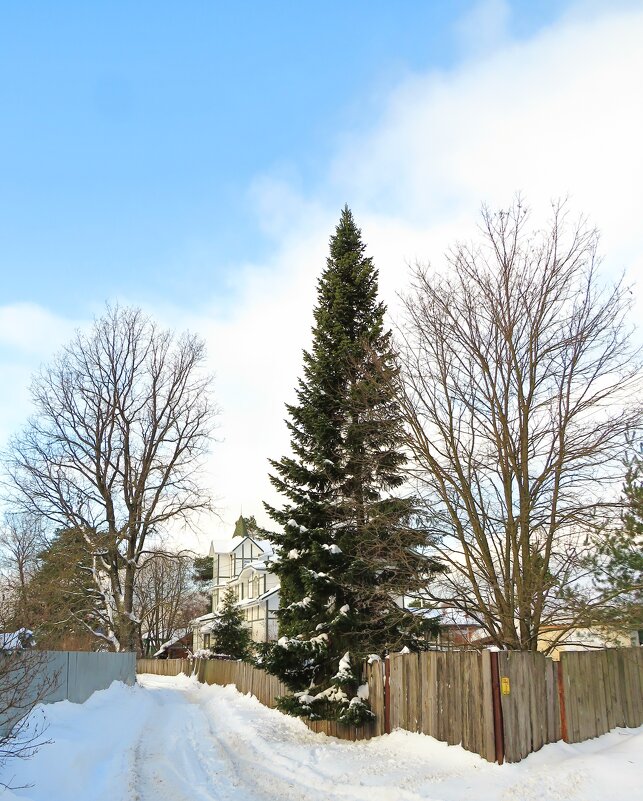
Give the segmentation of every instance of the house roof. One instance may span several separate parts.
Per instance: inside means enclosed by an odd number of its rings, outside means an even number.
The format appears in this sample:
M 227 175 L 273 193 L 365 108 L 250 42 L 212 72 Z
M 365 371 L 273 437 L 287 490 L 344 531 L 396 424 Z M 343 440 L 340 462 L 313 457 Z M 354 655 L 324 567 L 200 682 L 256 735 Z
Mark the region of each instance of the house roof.
M 152 656 L 157 657 L 162 654 L 172 646 L 178 643 L 182 640 L 187 638 L 193 633 L 189 630 L 184 629 L 179 631 L 176 635 L 169 640 L 162 644 L 157 652 Z
M 213 619 L 217 616 L 215 612 L 210 612 L 195 618 L 191 620 L 191 623 L 196 622 L 201 622 Z
M 229 538 L 213 540 L 211 544 L 209 556 L 215 556 L 213 554 L 230 553 L 243 542 L 244 537 L 234 537 Z
M 30 630 L 25 628 L 21 628 L 14 632 L 8 632 L 4 633 L 0 632 L 0 650 L 21 650 L 25 645 L 28 647 L 33 643 L 33 632 Z
M 273 547 L 269 540 L 262 540 L 252 535 L 248 529 L 247 522 L 241 515 L 236 522 L 232 537 L 220 538 L 211 541 L 209 556 L 214 556 L 215 554 L 230 553 L 234 550 L 246 539 L 251 540 L 257 547 L 261 549 L 264 555 L 268 556 L 273 554 Z
M 273 556 L 274 553 L 272 543 L 267 540 L 262 540 L 256 539 L 249 535 L 245 537 L 234 537 L 226 539 L 220 539 L 211 541 L 209 556 L 212 557 L 216 554 L 227 554 L 231 553 L 245 541 L 248 540 L 258 547 L 262 552 L 262 556 L 267 558 Z
M 239 580 L 240 577 L 249 570 L 254 570 L 255 572 L 264 573 L 270 570 L 270 566 L 268 562 L 264 560 L 258 560 L 247 565 L 239 572 L 238 576 L 231 580 L 229 583 L 233 583 Z

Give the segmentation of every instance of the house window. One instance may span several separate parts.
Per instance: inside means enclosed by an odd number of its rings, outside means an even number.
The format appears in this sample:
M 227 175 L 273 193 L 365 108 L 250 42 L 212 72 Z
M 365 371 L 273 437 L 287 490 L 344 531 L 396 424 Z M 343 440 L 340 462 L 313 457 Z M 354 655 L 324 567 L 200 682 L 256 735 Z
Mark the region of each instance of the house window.
M 203 647 L 206 648 L 210 648 L 211 636 L 209 633 L 203 635 Z

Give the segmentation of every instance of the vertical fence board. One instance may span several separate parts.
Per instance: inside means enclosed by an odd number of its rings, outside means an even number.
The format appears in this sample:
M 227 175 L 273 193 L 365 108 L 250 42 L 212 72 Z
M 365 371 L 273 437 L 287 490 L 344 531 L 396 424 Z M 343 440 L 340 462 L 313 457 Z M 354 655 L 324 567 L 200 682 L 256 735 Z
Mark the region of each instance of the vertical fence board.
M 374 731 L 375 736 L 385 733 L 385 700 L 384 696 L 385 692 L 384 687 L 384 663 L 381 661 L 375 661 L 371 664 L 365 666 L 364 673 L 364 678 L 369 687 L 369 701 L 373 712 L 375 716 Z
M 452 716 L 452 725 L 449 729 L 447 742 L 450 744 L 460 744 L 462 741 L 462 693 L 461 670 L 461 652 L 456 651 L 449 655 L 453 658 L 447 660 L 448 692 L 448 707 Z
M 433 737 L 437 737 L 438 703 L 437 680 L 437 666 L 436 653 L 428 652 L 420 655 L 422 674 L 423 672 L 423 695 L 422 732 Z
M 481 658 L 481 669 L 482 695 L 483 735 L 481 756 L 491 762 L 495 761 L 495 739 L 493 713 L 492 680 L 491 661 L 491 653 L 488 651 L 483 651 L 480 656 Z
M 409 731 L 414 732 L 419 731 L 418 722 L 419 699 L 421 690 L 419 686 L 420 678 L 419 671 L 418 658 L 418 654 L 407 654 L 403 660 L 403 668 L 404 666 L 403 678 L 405 689 L 405 721 L 404 728 Z
M 389 661 L 389 690 L 390 720 L 391 732 L 397 728 L 404 728 L 403 713 L 404 715 L 404 691 L 402 677 L 402 669 L 403 655 L 399 654 L 392 654 L 388 657 Z

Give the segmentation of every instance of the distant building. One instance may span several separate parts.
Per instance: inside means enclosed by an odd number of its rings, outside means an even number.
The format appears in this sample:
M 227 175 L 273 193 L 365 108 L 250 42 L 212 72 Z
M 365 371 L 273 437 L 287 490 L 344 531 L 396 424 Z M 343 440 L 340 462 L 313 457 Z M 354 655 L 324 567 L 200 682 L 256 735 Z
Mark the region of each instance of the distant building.
M 220 610 L 224 594 L 230 586 L 235 593 L 238 607 L 242 610 L 254 641 L 263 642 L 277 639 L 277 623 L 276 612 L 279 606 L 279 579 L 270 570 L 270 562 L 274 557 L 272 546 L 269 541 L 258 538 L 253 531 L 249 531 L 246 520 L 241 516 L 236 523 L 234 533 L 230 539 L 212 541 L 209 554 L 213 561 L 212 611 L 193 621 L 194 633 L 194 649 L 209 648 L 212 638 L 213 622 Z
M 633 630 L 627 633 L 600 626 L 568 629 L 560 626 L 543 626 L 540 632 L 538 642 L 538 651 L 546 651 L 555 660 L 559 660 L 561 652 L 568 651 L 585 651 L 605 648 L 639 646 L 643 644 L 641 637 L 641 632 Z
M 454 648 L 458 649 L 470 647 L 477 648 L 482 646 L 481 640 L 485 635 L 483 628 L 478 622 L 461 611 L 442 603 L 435 606 L 418 604 L 416 599 L 407 604 L 405 598 L 397 600 L 399 605 L 418 616 L 422 616 L 428 619 L 436 619 L 439 624 L 439 631 L 430 641 L 435 647 L 447 649 Z
M 0 651 L 13 651 L 22 650 L 34 647 L 35 644 L 34 635 L 32 631 L 23 627 L 14 632 L 6 632 L 0 633 Z
M 160 659 L 188 658 L 193 650 L 193 632 L 183 630 L 176 633 L 174 637 L 162 644 L 158 651 L 153 656 Z

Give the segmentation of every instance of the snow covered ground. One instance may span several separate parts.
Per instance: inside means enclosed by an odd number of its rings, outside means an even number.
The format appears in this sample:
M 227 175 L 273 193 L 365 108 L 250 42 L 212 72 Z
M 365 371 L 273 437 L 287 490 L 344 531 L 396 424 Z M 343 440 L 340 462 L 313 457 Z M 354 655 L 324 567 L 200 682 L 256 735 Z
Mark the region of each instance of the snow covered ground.
M 240 695 L 233 687 L 204 686 L 184 676 L 169 677 L 139 676 L 140 686 L 130 687 L 115 683 L 107 690 L 95 693 L 83 706 L 64 701 L 44 708 L 50 725 L 47 736 L 55 742 L 43 747 L 30 762 L 14 762 L 0 777 L 1 781 L 33 786 L 0 793 L 0 801 L 190 801 L 439 801 L 517 801 L 579 798 L 583 801 L 628 801 L 639 796 L 643 748 L 643 730 L 618 730 L 596 740 L 573 746 L 560 743 L 547 746 L 518 765 L 496 766 L 457 747 L 450 747 L 424 736 L 401 732 L 366 742 L 348 743 L 312 733 L 299 721 L 263 707 L 254 698 Z

